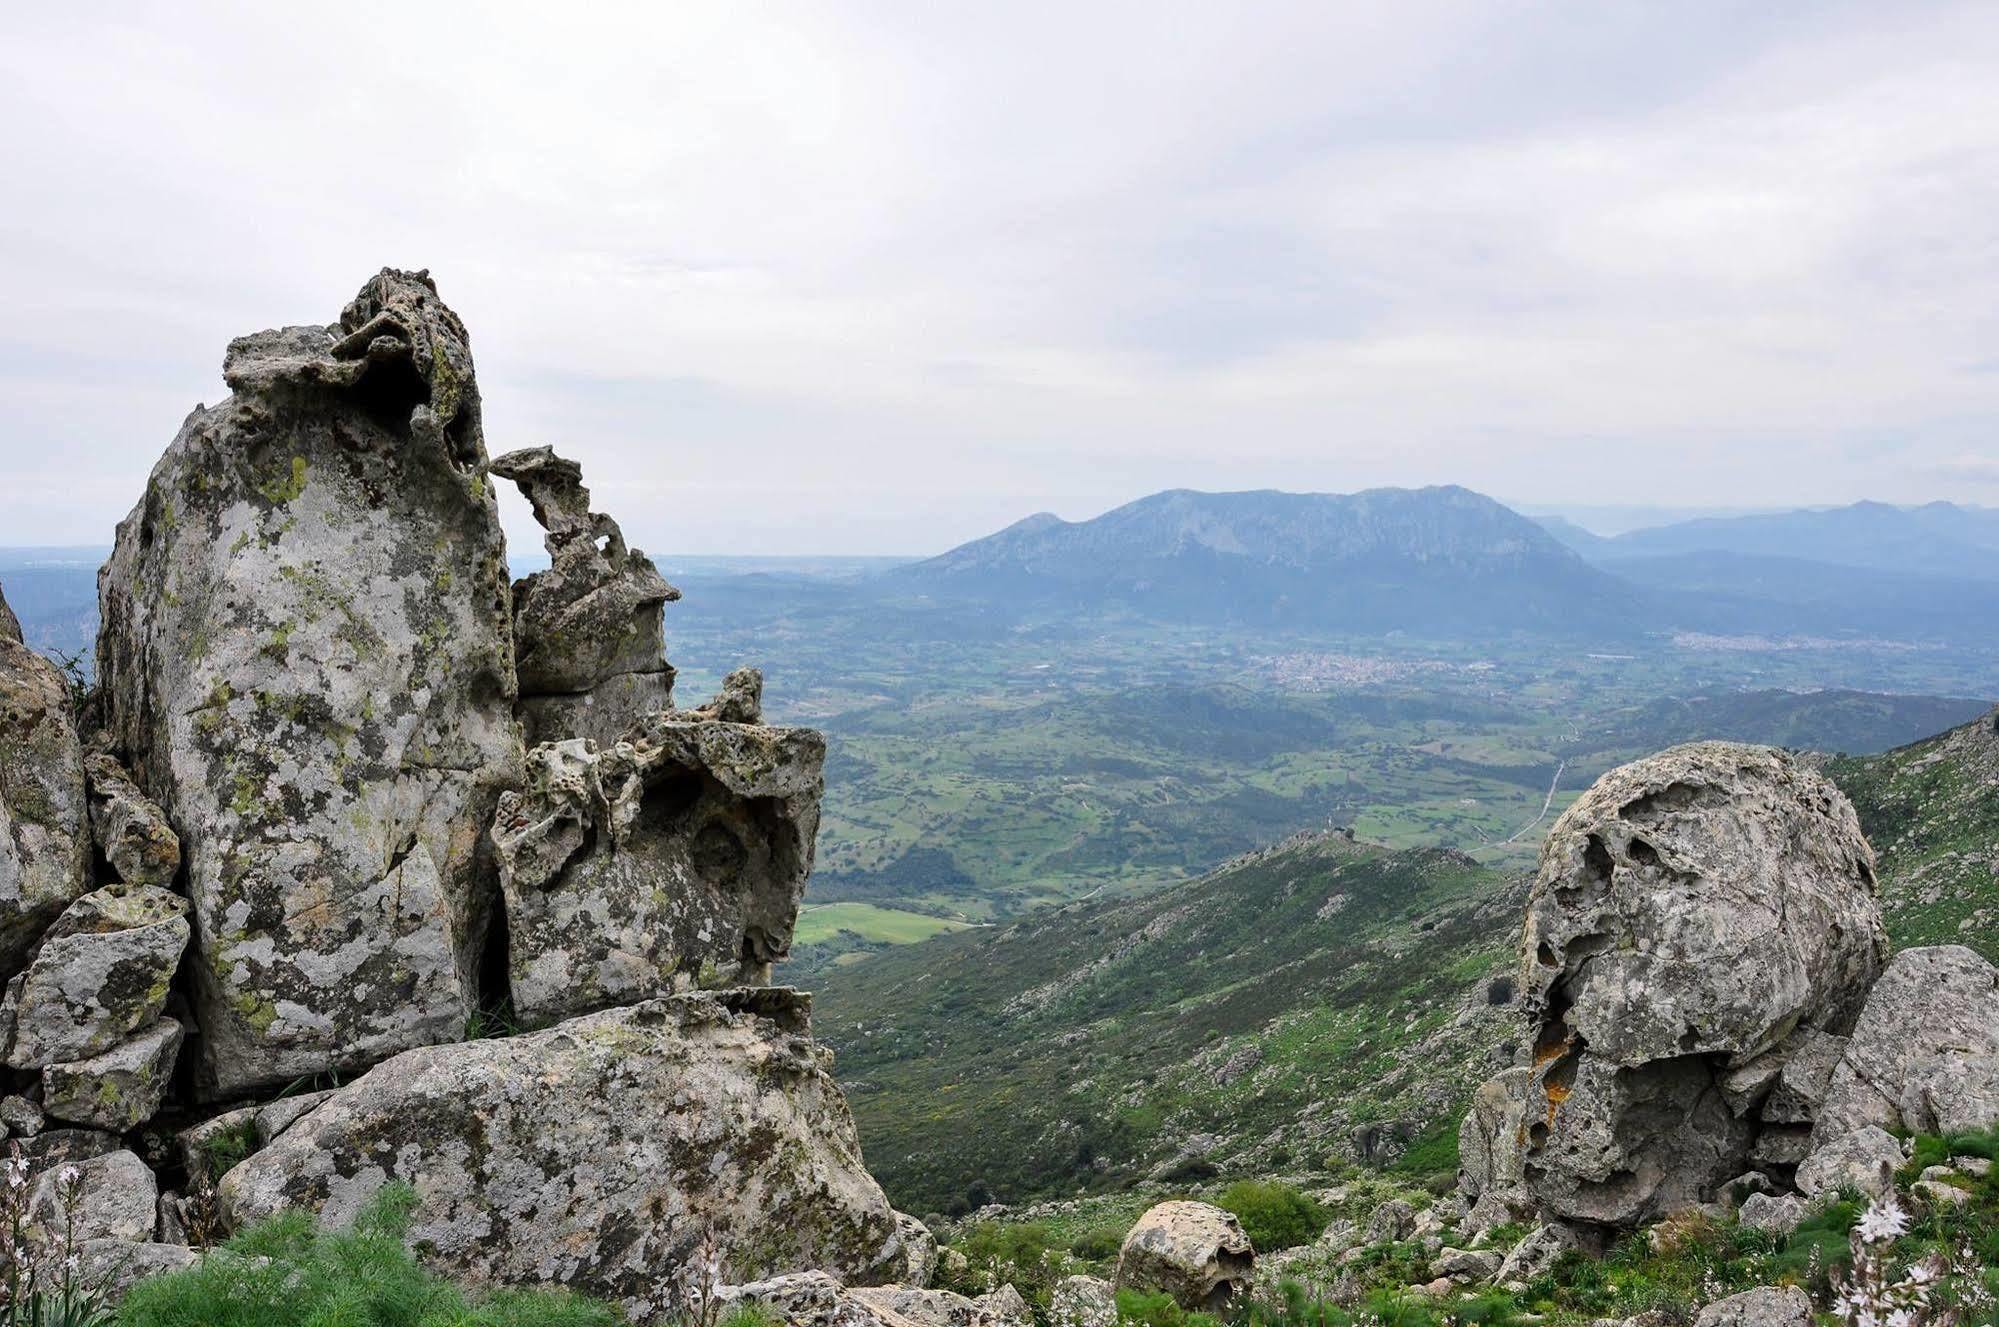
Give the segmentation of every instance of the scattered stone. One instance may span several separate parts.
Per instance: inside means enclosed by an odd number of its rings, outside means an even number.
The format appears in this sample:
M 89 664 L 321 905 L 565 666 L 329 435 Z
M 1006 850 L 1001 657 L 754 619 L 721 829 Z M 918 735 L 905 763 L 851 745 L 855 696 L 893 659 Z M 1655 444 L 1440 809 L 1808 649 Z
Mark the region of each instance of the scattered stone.
M 1678 747 L 1607 773 L 1559 819 L 1544 845 L 1527 913 L 1525 1010 L 1537 1031 L 1522 1170 L 1528 1189 L 1545 1214 L 1625 1229 L 1693 1204 L 1747 1164 L 1760 1122 L 1739 1114 L 1723 1081 L 1729 1073 L 1808 1033 L 1844 1034 L 1886 953 L 1871 852 L 1849 803 L 1826 778 L 1776 749 L 1707 741 Z
M 1809 1210 L 1808 1203 L 1794 1195 L 1775 1196 L 1763 1193 L 1753 1193 L 1744 1200 L 1739 1211 L 1738 1218 L 1742 1227 L 1764 1231 L 1781 1236 L 1788 1236 L 1803 1220 Z
M 72 1164 L 80 1174 L 81 1200 L 77 1213 L 76 1238 L 80 1240 L 113 1239 L 140 1242 L 151 1240 L 156 1222 L 158 1191 L 154 1174 L 135 1153 L 121 1150 L 84 1158 L 47 1162 L 37 1169 L 29 1209 L 29 1221 L 46 1233 L 64 1230 L 64 1211 L 59 1194 L 64 1172 Z
M 1546 1223 L 1534 1228 L 1507 1254 L 1497 1275 L 1500 1283 L 1529 1282 L 1549 1269 L 1565 1252 L 1582 1247 L 1582 1243 L 1570 1228 L 1560 1223 Z
M 520 759 L 505 549 L 481 431 L 480 400 L 465 330 L 425 273 L 385 270 L 365 285 L 334 326 L 293 326 L 232 341 L 223 370 L 234 395 L 189 417 L 153 473 L 144 498 L 122 524 L 101 580 L 98 674 L 112 746 L 181 834 L 201 968 L 192 988 L 209 1095 L 218 1099 L 324 1072 L 352 1072 L 409 1046 L 457 1040 L 473 1007 L 491 894 L 481 840 L 501 788 L 518 784 Z
M 1051 1294 L 1049 1312 L 1050 1327 L 1119 1327 L 1115 1286 L 1108 1281 L 1091 1276 L 1071 1275 L 1058 1281 Z
M 1817 1139 L 1833 1138 L 1868 1125 L 1916 1133 L 1947 1134 L 1999 1127 L 1999 970 L 1972 949 L 1948 945 L 1905 950 L 1896 954 L 1867 996 L 1865 1007 L 1831 1079 L 1816 1124 Z
M 1365 1244 L 1378 1244 L 1406 1240 L 1415 1233 L 1416 1214 L 1410 1203 L 1400 1199 L 1391 1199 L 1378 1205 L 1372 1214 L 1365 1229 L 1364 1240 Z
M 1446 1247 L 1438 1255 L 1434 1267 L 1437 1275 L 1460 1282 L 1482 1284 L 1490 1281 L 1498 1275 L 1504 1259 L 1498 1252 L 1484 1250 L 1465 1250 Z
M 825 741 L 815 730 L 705 721 L 664 713 L 648 716 L 617 745 L 601 752 L 582 739 L 539 746 L 529 755 L 526 791 L 503 795 L 493 829 L 508 924 L 511 988 L 517 1016 L 532 1025 L 669 992 L 678 973 L 693 977 L 707 967 L 725 984 L 762 985 L 788 948 L 814 853 Z
M 184 1034 L 178 1021 L 163 1017 L 147 1030 L 101 1054 L 85 1060 L 48 1064 L 43 1067 L 44 1108 L 54 1118 L 115 1132 L 131 1131 L 156 1113 L 171 1080 L 174 1065 Z
M 1814 1317 L 1812 1302 L 1803 1290 L 1795 1286 L 1760 1287 L 1727 1297 L 1705 1307 L 1695 1320 L 1695 1327 L 1811 1327 Z
M 382 1064 L 323 1103 L 221 1179 L 217 1196 L 232 1227 L 294 1207 L 317 1211 L 336 1228 L 347 1224 L 386 1181 L 410 1182 L 418 1194 L 412 1234 L 438 1269 L 480 1284 L 552 1283 L 619 1302 L 637 1320 L 670 1311 L 672 1275 L 704 1234 L 715 1232 L 724 1264 L 740 1276 L 805 1266 L 860 1280 L 897 1273 L 905 1257 L 891 1208 L 863 1166 L 851 1115 L 806 1027 L 806 1002 L 793 991 L 742 991 L 661 998 L 519 1036 L 409 1051 Z
M 1905 1160 L 1900 1144 L 1882 1129 L 1870 1125 L 1816 1147 L 1799 1167 L 1795 1178 L 1798 1189 L 1809 1198 L 1851 1188 L 1872 1197 L 1880 1197 L 1893 1190 L 1895 1174 Z
M 159 806 L 141 792 L 122 765 L 109 755 L 94 753 L 84 759 L 88 781 L 90 819 L 97 846 L 120 881 L 128 885 L 171 888 L 181 863 L 180 841 Z
M 142 886 L 129 889 L 100 889 L 74 901 L 49 930 L 38 953 L 7 996 L 14 1010 L 14 1031 L 6 1062 L 17 1070 L 91 1058 L 109 1050 L 159 1019 L 177 966 L 188 941 L 187 901 L 158 888 Z
M 1236 1217 L 1217 1207 L 1196 1201 L 1176 1200 L 1155 1205 L 1141 1216 L 1122 1244 L 1116 1272 L 1116 1287 L 1164 1292 L 1183 1308 L 1207 1312 L 1218 1312 L 1252 1284 L 1255 1251 Z
M 45 1123 L 45 1116 L 41 1107 L 30 1099 L 17 1095 L 0 1096 L 0 1123 L 13 1138 L 32 1139 L 42 1131 Z
M 91 853 L 81 746 L 71 714 L 71 691 L 60 669 L 22 643 L 17 622 L 0 597 L 0 982 L 18 972 L 44 928 L 88 887 Z
M 1350 1219 L 1334 1218 L 1324 1229 L 1316 1242 L 1316 1248 L 1340 1254 L 1362 1243 L 1362 1234 L 1358 1225 Z
M 1911 1186 L 1911 1194 L 1918 1201 L 1933 1210 L 1963 1206 L 1972 1196 L 1967 1190 L 1945 1182 L 1930 1180 L 1919 1180 Z

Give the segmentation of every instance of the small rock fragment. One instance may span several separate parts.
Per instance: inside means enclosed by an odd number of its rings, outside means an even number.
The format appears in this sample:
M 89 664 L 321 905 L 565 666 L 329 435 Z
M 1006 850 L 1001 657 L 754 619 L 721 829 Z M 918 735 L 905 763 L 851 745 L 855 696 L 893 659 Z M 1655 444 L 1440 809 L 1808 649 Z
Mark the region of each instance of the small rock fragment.
M 84 759 L 90 792 L 90 816 L 96 843 L 120 881 L 131 886 L 170 887 L 180 869 L 180 841 L 160 807 L 141 792 L 122 765 L 109 755 L 98 753 Z

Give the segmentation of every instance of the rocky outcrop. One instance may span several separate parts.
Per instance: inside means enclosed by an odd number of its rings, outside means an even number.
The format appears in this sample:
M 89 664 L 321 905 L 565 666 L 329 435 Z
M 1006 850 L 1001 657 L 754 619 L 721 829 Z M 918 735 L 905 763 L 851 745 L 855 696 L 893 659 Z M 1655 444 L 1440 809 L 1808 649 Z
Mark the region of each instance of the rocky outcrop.
M 1219 1311 L 1252 1286 L 1255 1253 L 1237 1217 L 1210 1204 L 1176 1199 L 1156 1205 L 1143 1214 L 1123 1241 L 1116 1269 L 1116 1287 L 1165 1292 L 1184 1308 L 1206 1312 Z
M 664 659 L 662 607 L 680 597 L 641 550 L 628 548 L 616 520 L 592 510 L 580 467 L 545 446 L 510 452 L 491 462 L 491 473 L 516 482 L 544 530 L 551 568 L 527 577 L 514 586 L 515 633 L 522 716 L 529 743 L 585 737 L 608 747 L 642 714 L 671 707 L 673 671 Z
M 1704 1201 L 1716 1186 L 1747 1169 L 1760 1135 L 1808 1115 L 1812 1057 L 1849 1029 L 1886 954 L 1871 853 L 1848 803 L 1829 781 L 1776 749 L 1700 742 L 1670 750 L 1608 773 L 1561 817 L 1545 842 L 1523 933 L 1524 1007 L 1533 1026 L 1532 1076 L 1525 1113 L 1523 1173 L 1527 1189 L 1546 1216 L 1623 1228 Z
M 614 746 L 600 751 L 584 738 L 543 745 L 530 752 L 526 790 L 503 795 L 493 829 L 507 916 L 512 996 L 519 1017 L 535 1024 L 667 992 L 707 970 L 738 984 L 767 983 L 773 961 L 786 954 L 815 849 L 825 744 L 815 731 L 698 717 L 670 711 L 646 716 Z
M 483 834 L 501 789 L 520 779 L 510 601 L 498 509 L 486 475 L 479 397 L 465 330 L 425 274 L 386 270 L 367 283 L 334 326 L 294 326 L 236 339 L 224 360 L 230 398 L 190 414 L 119 533 L 100 581 L 98 668 L 111 744 L 182 835 L 199 960 L 192 987 L 210 1090 L 221 1096 L 324 1072 L 354 1070 L 406 1047 L 457 1039 L 475 1003 L 475 978 L 494 893 L 482 866 Z
M 804 1000 L 788 991 L 740 991 L 662 998 L 523 1036 L 405 1052 L 324 1102 L 221 1180 L 224 1212 L 238 1224 L 298 1206 L 342 1223 L 388 1180 L 408 1181 L 419 1195 L 412 1233 L 436 1265 L 480 1283 L 556 1283 L 617 1300 L 637 1319 L 672 1309 L 669 1272 L 711 1231 L 730 1275 L 738 1280 L 814 1267 L 857 1282 L 892 1275 L 905 1257 L 894 1214 L 862 1163 L 854 1126 L 821 1052 L 807 1037 Z
M 1978 1131 L 1999 1126 L 1999 969 L 1968 948 L 1952 945 L 1907 950 L 1896 955 L 1870 991 L 1851 1039 L 1844 1043 L 1814 1123 L 1814 1142 L 1822 1145 L 1863 1127 L 1937 1134 Z
M 18 623 L 0 597 L 0 980 L 11 978 L 23 964 L 43 929 L 72 901 L 87 890 L 91 855 L 81 744 L 72 718 L 70 689 L 59 668 L 24 645 Z

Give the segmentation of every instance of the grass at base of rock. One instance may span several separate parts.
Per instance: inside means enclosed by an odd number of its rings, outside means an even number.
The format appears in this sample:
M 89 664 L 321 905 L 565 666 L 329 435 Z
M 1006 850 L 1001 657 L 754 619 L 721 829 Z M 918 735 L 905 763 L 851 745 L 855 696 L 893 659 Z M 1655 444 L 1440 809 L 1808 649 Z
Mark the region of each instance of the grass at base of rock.
M 412 1189 L 391 1184 L 373 1199 L 349 1232 L 324 1232 L 303 1212 L 286 1213 L 248 1229 L 189 1269 L 156 1277 L 136 1285 L 118 1311 L 118 1327 L 615 1327 L 625 1319 L 614 1307 L 564 1292 L 503 1290 L 476 1300 L 446 1280 L 422 1268 L 404 1243 L 416 1201 Z

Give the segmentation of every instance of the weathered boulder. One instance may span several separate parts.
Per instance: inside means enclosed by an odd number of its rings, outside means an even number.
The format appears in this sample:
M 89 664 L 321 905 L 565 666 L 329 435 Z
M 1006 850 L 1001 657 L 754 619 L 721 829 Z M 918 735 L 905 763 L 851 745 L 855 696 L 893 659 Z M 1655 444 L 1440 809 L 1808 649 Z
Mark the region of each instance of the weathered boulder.
M 1709 741 L 1678 747 L 1607 773 L 1559 819 L 1544 844 L 1524 929 L 1524 1008 L 1534 1028 L 1534 1067 L 1527 1100 L 1523 1176 L 1543 1213 L 1568 1220 L 1626 1228 L 1699 1203 L 1716 1185 L 1745 1170 L 1762 1123 L 1753 1110 L 1772 1093 L 1799 1040 L 1846 1033 L 1886 953 L 1871 854 L 1849 803 L 1828 780 L 1775 749 Z M 1725 1085 L 1728 1074 L 1776 1053 L 1762 1083 Z
M 515 1037 L 408 1051 L 384 1063 L 322 1103 L 223 1178 L 217 1191 L 226 1218 L 235 1225 L 299 1206 L 342 1225 L 388 1180 L 408 1181 L 419 1196 L 411 1235 L 437 1267 L 477 1283 L 555 1283 L 621 1302 L 637 1320 L 671 1310 L 672 1274 L 711 1230 L 729 1273 L 743 1278 L 814 1267 L 854 1281 L 895 1274 L 906 1257 L 892 1210 L 862 1163 L 854 1125 L 821 1051 L 808 1039 L 805 998 L 781 989 L 666 997 Z
M 587 737 L 608 747 L 640 714 L 670 708 L 673 672 L 663 657 L 662 605 L 680 597 L 641 550 L 628 548 L 617 522 L 589 509 L 590 491 L 581 482 L 581 467 L 543 446 L 511 452 L 492 460 L 491 473 L 516 482 L 543 528 L 552 566 L 522 579 L 514 588 L 518 676 L 529 743 Z
M 503 795 L 493 828 L 508 926 L 511 989 L 517 1015 L 532 1025 L 671 991 L 676 973 L 692 979 L 705 967 L 745 985 L 768 982 L 772 962 L 786 954 L 812 861 L 823 781 L 824 739 L 813 730 L 700 720 L 668 712 L 648 715 L 615 746 L 601 751 L 582 738 L 534 748 L 526 789 Z
M 1779 1046 L 1723 1074 L 1720 1086 L 1736 1114 L 1755 1113 L 1756 1117 L 1770 1124 L 1810 1125 L 1827 1092 L 1832 1075 L 1845 1050 L 1846 1038 L 1803 1027 Z
M 179 1022 L 164 1017 L 138 1035 L 88 1059 L 43 1066 L 44 1108 L 53 1118 L 114 1132 L 131 1130 L 155 1115 L 168 1088 L 184 1032 Z
M 1049 1327 L 1118 1327 L 1120 1320 L 1116 1305 L 1116 1289 L 1113 1284 L 1100 1278 L 1082 1275 L 1070 1275 L 1059 1280 L 1051 1292 L 1048 1313 Z
M 1255 1256 L 1250 1240 L 1235 1216 L 1217 1207 L 1196 1201 L 1174 1200 L 1155 1205 L 1142 1215 L 1123 1242 L 1116 1270 L 1117 1288 L 1165 1292 L 1184 1308 L 1212 1312 L 1222 1309 L 1252 1284 Z
M 158 1195 L 157 1182 L 151 1170 L 132 1152 L 120 1150 L 77 1159 L 50 1160 L 31 1168 L 35 1176 L 28 1208 L 29 1222 L 43 1232 L 62 1232 L 65 1228 L 63 1190 L 66 1172 L 74 1167 L 80 1191 L 74 1236 L 79 1240 L 113 1239 L 129 1241 L 148 1241 L 154 1232 Z
M 1866 1126 L 1935 1134 L 1978 1131 L 1999 1125 L 1999 970 L 1970 948 L 1952 945 L 1905 950 L 1895 955 L 1874 987 L 1831 1078 L 1815 1121 L 1814 1141 L 1828 1141 Z
M 179 869 L 181 854 L 179 839 L 158 805 L 140 791 L 122 765 L 106 754 L 94 753 L 84 758 L 88 781 L 90 818 L 96 844 L 119 879 L 126 884 L 171 888 Z
M 1459 1193 L 1469 1208 L 1468 1221 L 1472 1229 L 1485 1229 L 1511 1220 L 1528 1205 L 1522 1181 L 1523 1109 L 1532 1071 L 1524 1067 L 1506 1070 L 1481 1085 L 1475 1092 L 1459 1131 Z
M 903 1287 L 849 1288 L 824 1271 L 813 1270 L 718 1289 L 716 1301 L 723 1306 L 756 1306 L 787 1327 L 1031 1327 L 1026 1305 L 1010 1286 L 976 1300 L 952 1293 Z M 1111 1324 L 1092 1324 L 1088 1327 L 1116 1327 Z
M 854 1287 L 844 1290 L 843 1299 L 868 1311 L 883 1323 L 924 1327 L 1032 1327 L 1032 1313 L 1016 1289 L 1009 1285 L 975 1299 L 947 1291 L 891 1285 L 879 1287 Z
M 81 1241 L 78 1246 L 79 1276 L 83 1284 L 93 1287 L 108 1306 L 116 1306 L 138 1282 L 154 1276 L 193 1267 L 203 1255 L 182 1244 L 109 1238 Z M 210 1256 L 230 1257 L 234 1255 L 222 1252 Z
M 25 1097 L 11 1094 L 0 1098 L 0 1126 L 4 1126 L 10 1136 L 17 1138 L 33 1138 L 42 1131 L 46 1122 L 45 1115 L 39 1104 Z
M 1390 1199 L 1376 1206 L 1365 1228 L 1364 1243 L 1375 1244 L 1400 1241 L 1411 1238 L 1415 1230 L 1417 1215 L 1412 1205 L 1403 1199 Z
M 1800 1191 L 1809 1197 L 1851 1189 L 1877 1197 L 1892 1191 L 1896 1172 L 1906 1159 L 1898 1142 L 1879 1127 L 1867 1126 L 1821 1143 L 1799 1164 L 1794 1181 Z
M 72 717 L 70 690 L 59 668 L 23 644 L 17 621 L 0 597 L 0 981 L 17 973 L 44 928 L 74 899 L 87 890 L 91 855 L 81 746 Z
M 1742 1203 L 1739 1214 L 1739 1222 L 1745 1228 L 1759 1230 L 1786 1237 L 1801 1224 L 1809 1209 L 1806 1201 L 1794 1195 L 1774 1195 L 1753 1192 Z
M 1810 1327 L 1815 1320 L 1813 1304 L 1808 1294 L 1797 1286 L 1767 1286 L 1748 1290 L 1712 1303 L 1702 1309 L 1695 1321 L 1695 1327 Z
M 905 1264 L 896 1279 L 904 1284 L 919 1288 L 929 1287 L 935 1277 L 939 1254 L 939 1247 L 935 1235 L 923 1222 L 913 1216 L 897 1211 L 895 1217 L 906 1258 Z
M 1445 1247 L 1439 1251 L 1432 1268 L 1437 1275 L 1459 1283 L 1484 1284 L 1496 1277 L 1504 1261 L 1502 1253 L 1489 1250 L 1467 1250 Z
M 1583 1247 L 1574 1230 L 1562 1223 L 1550 1222 L 1537 1226 L 1506 1254 L 1496 1278 L 1501 1284 L 1531 1280 L 1549 1269 L 1566 1253 Z
M 138 781 L 180 830 L 199 946 L 194 996 L 210 1092 L 221 1097 L 328 1071 L 351 1071 L 401 1049 L 462 1036 L 492 903 L 482 838 L 501 788 L 519 782 L 510 596 L 497 504 L 486 474 L 479 399 L 465 330 L 425 274 L 386 270 L 366 284 L 335 326 L 293 326 L 232 341 L 223 368 L 232 396 L 189 416 L 124 523 L 100 579 L 99 675 L 111 739 Z
M 104 888 L 77 899 L 51 926 L 29 968 L 9 986 L 7 998 L 13 1024 L 6 1062 L 16 1069 L 36 1069 L 51 1063 L 83 1060 L 100 1055 L 158 1021 L 189 935 L 186 900 L 160 889 L 144 886 L 131 889 Z

